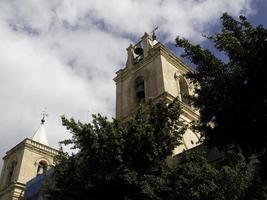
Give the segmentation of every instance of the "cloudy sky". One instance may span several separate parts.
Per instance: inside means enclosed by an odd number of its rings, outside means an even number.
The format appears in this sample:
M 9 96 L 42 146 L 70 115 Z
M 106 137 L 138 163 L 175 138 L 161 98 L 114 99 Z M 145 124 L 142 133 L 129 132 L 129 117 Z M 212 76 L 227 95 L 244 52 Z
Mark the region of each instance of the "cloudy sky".
M 223 12 L 227 12 L 234 16 L 245 15 L 255 24 L 264 24 L 266 19 L 267 0 L 96 0 L 55 0 L 51 1 L 43 0 L 0 0 L 0 106 L 1 110 L 0 121 L 0 156 L 3 157 L 5 152 L 26 137 L 31 137 L 39 126 L 42 110 L 46 109 L 49 116 L 47 120 L 47 134 L 49 142 L 53 147 L 58 147 L 57 142 L 70 136 L 61 125 L 60 115 L 65 115 L 83 121 L 89 120 L 92 113 L 101 113 L 110 117 L 115 116 L 115 85 L 113 79 L 116 71 L 123 67 L 126 61 L 126 49 L 130 43 L 136 42 L 144 33 L 152 30 L 155 25 L 159 26 L 158 39 L 172 48 L 176 36 L 180 35 L 198 43 L 205 42 L 201 36 L 203 33 L 208 34 L 214 32 L 218 26 L 219 18 Z

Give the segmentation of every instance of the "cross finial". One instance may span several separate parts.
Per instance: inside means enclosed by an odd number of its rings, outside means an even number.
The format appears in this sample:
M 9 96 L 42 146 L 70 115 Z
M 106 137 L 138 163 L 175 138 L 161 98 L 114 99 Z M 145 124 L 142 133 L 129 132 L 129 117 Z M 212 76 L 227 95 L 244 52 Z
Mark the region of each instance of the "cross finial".
M 155 25 L 152 31 L 152 39 L 155 40 L 156 40 L 156 32 L 155 34 L 156 30 L 158 30 L 158 26 L 155 27 Z
M 46 112 L 46 107 L 43 112 L 42 110 L 42 114 L 41 112 L 42 115 L 41 124 L 44 124 L 46 116 L 47 118 L 48 116 L 48 114 Z

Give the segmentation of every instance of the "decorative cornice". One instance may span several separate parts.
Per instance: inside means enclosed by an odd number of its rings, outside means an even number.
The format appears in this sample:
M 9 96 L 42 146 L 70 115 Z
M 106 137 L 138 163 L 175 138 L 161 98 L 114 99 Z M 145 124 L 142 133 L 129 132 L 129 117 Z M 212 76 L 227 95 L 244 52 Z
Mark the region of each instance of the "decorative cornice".
M 15 191 L 14 188 L 21 189 L 19 190 L 24 190 L 26 186 L 26 184 L 19 182 L 14 182 L 5 187 L 1 190 L 0 191 L 0 199 L 1 197 L 2 196 L 10 191 Z
M 26 148 L 30 148 L 32 150 L 37 151 L 35 150 L 42 152 L 46 154 L 50 154 L 52 156 L 56 155 L 60 152 L 59 151 L 51 147 L 47 146 L 43 144 L 27 138 L 25 145 Z
M 181 115 L 186 117 L 187 118 L 192 121 L 197 121 L 199 118 L 200 117 L 196 110 L 195 110 L 190 106 L 184 103 L 179 100 L 178 100 L 180 105 L 181 105 L 182 112 Z M 175 97 L 167 92 L 165 92 L 161 94 L 154 98 L 153 99 L 154 102 L 156 102 L 162 99 L 166 99 L 168 102 L 172 102 L 175 98 Z M 134 113 L 138 110 L 138 107 L 137 107 L 131 111 L 128 115 L 123 118 L 122 117 L 122 121 L 127 121 L 132 118 Z
M 44 153 L 46 154 L 50 154 L 52 156 L 56 155 L 60 152 L 59 151 L 53 148 L 40 143 L 35 141 L 28 138 L 25 139 L 10 150 L 9 150 L 3 158 L 4 159 L 5 159 L 10 155 L 14 153 L 16 151 L 21 148 L 27 148 L 35 151 L 39 151 Z

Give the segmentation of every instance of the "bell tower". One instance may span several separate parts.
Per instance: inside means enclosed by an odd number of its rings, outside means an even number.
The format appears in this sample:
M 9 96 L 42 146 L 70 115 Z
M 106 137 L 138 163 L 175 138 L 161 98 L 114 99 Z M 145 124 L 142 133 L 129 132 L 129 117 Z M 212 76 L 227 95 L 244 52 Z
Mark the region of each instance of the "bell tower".
M 113 79 L 116 83 L 116 116 L 118 119 L 127 120 L 135 113 L 140 103 L 146 102 L 150 99 L 154 100 L 163 99 L 170 101 L 177 97 L 180 101 L 183 113 L 182 113 L 181 118 L 187 123 L 198 120 L 199 116 L 198 112 L 194 110 L 190 103 L 186 97 L 194 94 L 194 86 L 183 76 L 188 72 L 192 71 L 192 69 L 186 65 L 161 43 L 156 40 L 155 32 L 152 36 L 146 33 L 144 35 L 138 43 L 134 45 L 130 44 L 128 48 L 127 47 L 128 56 L 125 68 L 121 69 L 116 73 L 118 75 Z M 199 134 L 193 133 L 190 129 L 185 132 L 183 139 L 183 144 L 174 150 L 174 155 L 184 150 L 192 148 L 199 144 Z
M 50 167 L 54 165 L 54 157 L 58 154 L 58 150 L 55 149 L 48 146 L 45 130 L 45 120 L 46 114 L 43 115 L 40 126 L 31 139 L 26 138 L 6 153 L 6 154 L 3 158 L 4 161 L 0 179 L 0 200 L 18 200 L 23 199 L 25 186 L 28 181 L 37 176 L 47 171 Z

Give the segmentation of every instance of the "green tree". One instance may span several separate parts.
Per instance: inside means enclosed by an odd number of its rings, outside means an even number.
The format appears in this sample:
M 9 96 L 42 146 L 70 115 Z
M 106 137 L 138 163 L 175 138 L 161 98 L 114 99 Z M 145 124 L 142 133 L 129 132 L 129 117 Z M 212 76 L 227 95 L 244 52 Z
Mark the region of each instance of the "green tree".
M 210 148 L 215 146 L 224 151 L 228 151 L 229 145 L 233 145 L 237 153 L 240 147 L 247 159 L 251 156 L 255 154 L 260 160 L 255 174 L 252 180 L 252 184 L 244 191 L 245 199 L 267 199 L 267 193 L 266 173 L 267 165 L 267 137 L 265 124 L 267 123 L 267 31 L 261 26 L 254 27 L 243 15 L 237 20 L 225 13 L 221 18 L 222 22 L 222 31 L 212 36 L 206 36 L 214 46 L 224 57 L 224 59 L 218 58 L 210 51 L 201 47 L 200 45 L 194 45 L 187 40 L 177 37 L 176 42 L 177 46 L 184 48 L 185 52 L 184 56 L 197 66 L 195 72 L 188 74 L 188 78 L 193 82 L 199 86 L 196 90 L 196 96 L 191 98 L 194 106 L 199 109 L 201 117 L 196 127 L 204 137 L 204 141 Z
M 255 189 L 251 195 L 250 199 L 248 195 L 253 186 L 253 179 L 258 176 L 257 172 L 258 164 L 256 157 L 250 158 L 248 162 L 241 153 L 237 154 L 229 148 L 223 159 L 214 163 L 210 163 L 207 159 L 206 152 L 201 150 L 184 152 L 176 162 L 177 162 L 171 170 L 169 178 L 171 191 L 169 200 L 228 200 L 255 199 Z
M 176 46 L 184 48 L 185 52 L 183 56 L 187 58 L 196 65 L 196 71 L 187 76 L 200 87 L 196 91 L 196 97 L 192 99 L 194 106 L 199 109 L 201 115 L 198 128 L 205 137 L 205 142 L 210 146 L 216 146 L 222 149 L 230 144 L 241 147 L 242 151 L 248 156 L 257 153 L 262 153 L 266 151 L 267 141 L 266 127 L 267 121 L 267 30 L 260 26 L 255 27 L 243 16 L 236 20 L 227 14 L 223 14 L 221 18 L 222 22 L 222 31 L 212 36 L 207 37 L 214 45 L 214 47 L 226 57 L 223 60 L 218 58 L 210 51 L 201 47 L 200 45 L 193 45 L 187 39 L 176 38 Z
M 257 158 L 246 160 L 241 154 L 227 153 L 223 159 L 215 163 L 208 163 L 206 152 L 200 149 L 192 150 L 179 155 L 175 158 L 169 159 L 175 146 L 180 144 L 180 140 L 185 128 L 179 120 L 180 110 L 178 102 L 174 102 L 168 105 L 164 102 L 160 102 L 155 105 L 150 104 L 147 108 L 141 107 L 138 111 L 136 117 L 126 124 L 116 120 L 110 121 L 100 115 L 94 116 L 92 123 L 81 123 L 71 119 L 62 118 L 63 123 L 72 134 L 72 139 L 65 141 L 64 144 L 71 144 L 79 152 L 73 156 L 63 153 L 59 156 L 59 164 L 55 166 L 53 176 L 48 179 L 44 190 L 46 198 L 51 200 L 96 199 L 100 200 L 109 199 L 118 200 L 122 199 L 162 200 L 204 200 L 246 199 L 248 193 L 253 190 L 253 182 L 257 174 Z
M 182 123 L 179 121 L 180 111 L 179 103 L 175 101 L 167 105 L 166 102 L 160 101 L 154 105 L 150 104 L 145 107 L 141 107 L 138 111 L 135 118 L 126 123 L 123 123 L 115 119 L 108 121 L 107 118 L 100 115 L 94 116 L 92 123 L 85 123 L 77 122 L 73 119 L 69 120 L 62 116 L 63 125 L 72 133 L 72 139 L 65 141 L 64 144 L 73 144 L 73 148 L 78 150 L 77 155 L 68 155 L 64 154 L 60 159 L 60 163 L 55 167 L 54 175 L 49 179 L 46 190 L 46 195 L 48 199 L 54 199 L 58 200 L 63 199 L 114 199 L 118 200 L 123 199 L 161 199 L 168 195 L 167 178 L 169 168 L 166 162 L 167 157 L 171 155 L 174 148 L 180 144 L 180 140 L 184 130 Z

